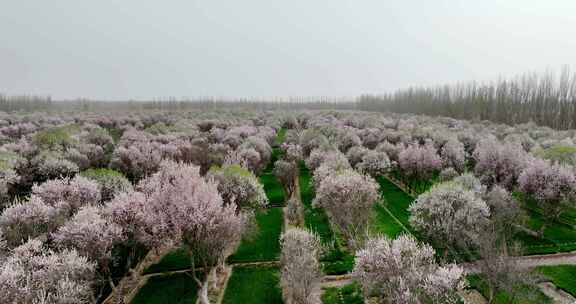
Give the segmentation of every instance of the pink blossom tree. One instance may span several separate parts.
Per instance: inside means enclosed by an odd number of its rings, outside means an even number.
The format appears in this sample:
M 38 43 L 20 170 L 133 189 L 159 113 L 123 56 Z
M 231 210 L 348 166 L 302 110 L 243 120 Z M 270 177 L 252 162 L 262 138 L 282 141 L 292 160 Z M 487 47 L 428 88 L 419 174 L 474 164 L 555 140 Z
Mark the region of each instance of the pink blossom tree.
M 289 161 L 281 159 L 275 162 L 273 171 L 276 178 L 282 185 L 287 198 L 292 197 L 295 193 L 297 186 L 299 174 L 299 168 L 298 164 L 294 161 Z
M 218 184 L 218 190 L 225 204 L 230 204 L 236 206 L 237 212 L 248 209 L 252 210 L 265 207 L 269 204 L 269 202 L 263 187 L 256 176 L 250 171 L 238 165 L 226 165 L 222 167 L 212 167 L 208 173 L 207 177 L 215 180 Z
M 355 146 L 360 146 L 362 145 L 362 141 L 358 135 L 351 129 L 344 129 L 339 132 L 336 135 L 334 139 L 335 139 L 336 144 L 341 152 L 345 153 L 351 148 Z
M 247 219 L 244 213 L 238 213 L 235 205 L 226 205 L 218 192 L 217 183 L 212 180 L 206 180 L 200 176 L 198 167 L 169 161 L 165 161 L 160 166 L 159 171 L 141 182 L 136 188 L 146 196 L 146 204 L 142 212 L 142 219 L 144 226 L 141 236 L 142 240 L 150 247 L 154 248 L 179 244 L 184 244 L 192 257 L 192 274 L 200 289 L 200 303 L 208 304 L 208 280 L 202 281 L 196 274 L 196 267 L 201 266 L 205 274 L 213 274 L 215 267 L 222 264 L 227 256 L 232 252 L 239 242 L 245 229 Z
M 157 170 L 158 166 L 162 160 L 162 156 L 160 152 L 152 147 L 148 142 L 135 142 L 133 145 L 119 146 L 114 150 L 111 161 L 111 167 L 124 173 L 131 178 L 138 179 L 146 176 Z
M 481 178 L 482 182 L 488 186 L 498 184 L 510 190 L 514 187 L 520 174 L 527 164 L 528 157 L 525 151 L 518 145 L 510 143 L 501 143 L 491 137 L 478 142 L 474 151 L 473 156 L 475 163 L 474 172 Z
M 240 148 L 240 147 L 234 151 L 230 152 L 226 157 L 224 161 L 224 165 L 239 165 L 250 170 L 255 173 L 258 173 L 263 167 L 261 156 L 255 149 L 251 148 Z
M 338 151 L 325 151 L 318 160 L 313 160 L 318 150 L 312 152 L 306 164 L 314 167 L 313 178 L 314 187 L 316 188 L 320 187 L 320 183 L 328 176 L 336 172 L 343 170 L 352 169 L 345 155 Z M 310 164 L 317 161 L 318 165 Z
M 53 206 L 59 205 L 60 209 L 69 216 L 72 216 L 80 207 L 88 205 L 96 205 L 100 203 L 101 199 L 101 187 L 97 182 L 81 176 L 77 176 L 71 179 L 66 178 L 51 180 L 45 182 L 39 185 L 34 185 L 32 189 L 32 194 L 39 197 L 47 204 Z
M 353 147 L 352 147 L 347 151 L 346 156 L 351 166 L 356 167 L 357 164 L 361 162 L 364 155 L 370 150 L 362 146 L 355 146 Z
M 281 145 L 282 151 L 283 149 L 285 153 L 285 157 L 287 161 L 297 162 L 303 159 L 304 157 L 302 148 L 300 145 L 291 143 L 284 143 Z
M 81 255 L 87 257 L 92 261 L 96 262 L 98 266 L 103 278 L 107 279 L 112 289 L 116 289 L 114 283 L 111 277 L 109 266 L 113 257 L 112 252 L 113 246 L 121 241 L 123 235 L 122 228 L 101 215 L 99 208 L 92 206 L 87 206 L 80 209 L 78 213 L 51 235 L 57 247 L 65 249 L 74 249 Z
M 109 222 L 122 228 L 122 234 L 121 239 L 126 248 L 129 250 L 127 260 L 127 266 L 132 267 L 134 261 L 137 253 L 137 248 L 147 245 L 145 242 L 147 235 L 146 230 L 151 229 L 145 225 L 150 222 L 144 217 L 151 214 L 142 212 L 147 206 L 146 197 L 143 193 L 130 190 L 128 191 L 119 193 L 109 202 L 104 205 L 101 211 L 102 216 Z M 139 275 L 131 270 L 133 275 Z
M 44 203 L 40 197 L 36 196 L 32 196 L 28 201 L 15 202 L 13 205 L 3 210 L 0 216 L 0 228 L 7 243 L 10 248 L 15 247 L 23 243 L 30 238 L 33 238 L 41 236 L 56 229 L 61 221 L 61 218 L 56 208 Z
M 399 156 L 400 152 L 404 150 L 405 148 L 403 143 L 400 143 L 394 144 L 390 142 L 385 140 L 376 146 L 375 150 L 380 151 L 386 153 L 390 160 L 394 162 L 398 162 L 399 160 Z
M 260 157 L 260 161 L 258 165 L 256 172 L 260 172 L 269 162 L 271 157 L 272 149 L 268 143 L 265 139 L 257 136 L 250 136 L 241 144 L 240 149 L 254 149 L 259 153 Z
M 467 248 L 476 244 L 479 234 L 488 222 L 490 211 L 486 203 L 474 192 L 465 188 L 462 184 L 454 182 L 447 182 L 435 186 L 430 190 L 418 196 L 416 200 L 410 205 L 409 209 L 411 214 L 410 219 L 411 226 L 424 235 L 438 244 L 444 244 L 450 246 Z
M 534 198 L 548 221 L 553 221 L 558 220 L 562 213 L 570 207 L 575 205 L 574 201 L 576 198 L 576 178 L 572 170 L 562 165 L 552 165 L 546 161 L 538 159 L 532 159 L 527 166 L 522 172 L 518 178 L 519 188 L 522 192 Z M 542 235 L 547 225 L 546 221 L 541 227 L 540 233 Z
M 357 169 L 362 172 L 370 175 L 375 177 L 376 176 L 382 175 L 389 171 L 392 165 L 390 160 L 385 152 L 381 152 L 373 150 L 368 150 L 363 156 L 360 162 L 356 166 Z
M 322 245 L 318 236 L 303 229 L 297 228 L 293 228 L 285 232 L 281 238 L 281 256 L 280 260 L 281 266 L 281 283 L 284 302 L 288 304 L 308 304 L 315 303 L 311 297 L 313 289 L 320 281 L 322 277 L 321 265 L 319 261 Z
M 325 209 L 332 222 L 346 238 L 351 248 L 356 248 L 357 244 L 360 244 L 366 231 L 367 227 L 374 204 L 379 200 L 379 187 L 373 178 L 358 173 L 350 169 L 332 173 L 322 180 L 317 190 L 317 194 L 314 200 L 314 205 Z
M 399 166 L 403 173 L 409 177 L 420 179 L 422 180 L 431 177 L 434 172 L 438 171 L 441 167 L 442 162 L 441 159 L 433 145 L 429 144 L 424 145 L 411 145 L 399 153 L 398 158 Z
M 356 263 L 353 273 L 354 278 L 361 284 L 365 297 L 377 297 L 381 303 L 398 303 L 402 304 L 417 303 L 458 303 L 460 298 L 457 292 L 465 288 L 465 278 L 463 268 L 453 264 L 441 266 L 436 263 L 434 250 L 431 246 L 419 243 L 413 236 L 401 235 L 397 239 L 391 240 L 382 236 L 369 239 L 364 248 L 356 252 Z
M 95 264 L 90 262 L 73 250 L 66 250 L 59 252 L 44 248 L 42 242 L 34 239 L 16 248 L 0 266 L 0 296 L 4 303 L 54 303 L 58 304 L 75 303 L 95 303 L 91 287 L 94 278 Z
M 466 161 L 466 153 L 464 145 L 457 138 L 451 138 L 441 147 L 440 154 L 444 168 L 450 167 L 455 169 L 456 171 L 461 172 L 465 171 Z

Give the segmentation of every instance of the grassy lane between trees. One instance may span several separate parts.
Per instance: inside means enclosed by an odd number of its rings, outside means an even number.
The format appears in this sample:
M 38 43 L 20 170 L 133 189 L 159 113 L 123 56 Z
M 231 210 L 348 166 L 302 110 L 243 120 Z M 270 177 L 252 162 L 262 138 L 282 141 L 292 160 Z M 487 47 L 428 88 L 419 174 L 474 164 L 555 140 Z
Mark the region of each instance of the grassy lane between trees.
M 497 293 L 494 297 L 493 303 L 496 304 L 551 304 L 554 302 L 543 293 L 535 286 L 522 286 L 518 295 L 517 299 L 511 299 L 509 294 L 501 291 Z M 469 275 L 467 278 L 470 284 L 469 288 L 476 289 L 482 294 L 484 298 L 488 299 L 488 293 L 489 293 L 487 285 L 479 275 Z
M 546 278 L 550 280 L 556 287 L 561 289 L 572 295 L 572 296 L 576 297 L 576 265 L 562 265 L 560 266 L 545 266 L 537 267 L 536 271 L 542 274 Z
M 340 287 L 335 287 L 325 288 L 323 294 L 321 298 L 323 304 L 363 304 L 364 302 L 362 293 L 360 287 L 357 283 L 353 283 Z
M 228 258 L 228 263 L 232 264 L 244 262 L 254 262 L 273 261 L 278 260 L 280 252 L 280 245 L 279 241 L 282 230 L 282 208 L 270 208 L 257 212 L 256 219 L 258 226 L 257 231 L 254 239 L 249 238 L 242 241 L 239 247 L 233 255 Z
M 383 176 L 378 176 L 376 180 L 380 186 L 380 192 L 384 201 L 375 206 L 375 210 L 374 223 L 372 224 L 374 232 L 381 233 L 391 238 L 395 238 L 402 233 L 414 233 L 409 224 L 409 218 L 410 214 L 408 209 L 413 200 L 413 198 L 393 183 L 387 178 Z
M 523 233 L 518 234 L 518 240 L 521 241 L 525 249 L 525 254 L 545 254 L 571 251 L 576 250 L 576 221 L 574 218 L 574 210 L 570 209 L 564 214 L 560 222 L 548 222 L 542 238 Z M 539 231 L 545 221 L 541 211 L 533 201 L 520 198 L 519 198 L 524 204 L 524 208 L 528 215 L 526 226 L 532 230 Z
M 142 287 L 132 301 L 132 304 L 164 304 L 168 303 L 181 304 L 195 304 L 197 300 L 197 294 L 198 290 L 196 282 L 193 279 L 189 273 L 176 273 L 174 274 L 169 274 L 156 276 L 149 278 L 147 284 Z
M 239 266 L 233 268 L 231 277 L 229 279 L 222 303 L 225 304 L 243 304 L 247 303 L 256 304 L 279 304 L 283 303 L 281 290 L 279 286 L 279 272 L 278 268 L 268 267 L 243 267 Z

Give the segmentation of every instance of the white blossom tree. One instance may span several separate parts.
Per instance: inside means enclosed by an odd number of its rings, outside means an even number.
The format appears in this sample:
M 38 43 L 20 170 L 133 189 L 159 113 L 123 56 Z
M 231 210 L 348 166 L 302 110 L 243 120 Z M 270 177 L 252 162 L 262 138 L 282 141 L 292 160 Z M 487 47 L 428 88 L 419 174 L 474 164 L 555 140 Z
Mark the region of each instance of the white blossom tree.
M 214 179 L 218 184 L 218 190 L 225 203 L 235 205 L 238 213 L 243 209 L 254 209 L 266 207 L 269 202 L 263 187 L 256 176 L 250 171 L 238 165 L 226 165 L 222 167 L 212 167 L 208 173 L 208 178 Z
M 320 282 L 322 275 L 321 266 L 319 260 L 321 252 L 321 242 L 318 236 L 303 229 L 297 228 L 292 228 L 283 234 L 280 240 L 282 249 L 280 262 L 281 264 L 281 283 L 284 301 L 287 304 L 309 304 L 314 303 L 311 297 L 313 288 Z
M 357 173 L 356 171 L 350 169 L 339 171 L 329 175 L 321 182 L 314 200 L 314 205 L 325 209 L 333 224 L 339 229 L 346 239 L 351 248 L 355 249 L 357 244 L 362 241 L 362 238 L 366 231 L 374 204 L 379 200 L 379 186 L 371 177 Z
M 0 217 L 0 228 L 9 247 L 13 248 L 20 245 L 25 242 L 30 238 L 34 238 L 39 237 L 55 230 L 61 221 L 61 217 L 59 214 L 58 209 L 44 203 L 42 199 L 34 195 L 27 201 L 16 202 L 8 208 L 4 209 Z
M 459 172 L 463 172 L 465 168 L 466 162 L 466 153 L 465 148 L 463 143 L 456 138 L 451 138 L 441 147 L 440 154 L 444 168 L 450 167 L 453 168 Z
M 374 150 L 368 150 L 362 157 L 361 161 L 355 167 L 360 171 L 364 173 L 369 174 L 372 176 L 376 176 L 384 174 L 390 169 L 392 165 L 390 160 L 385 152 L 381 152 Z
M 3 303 L 33 304 L 38 303 L 68 304 L 75 303 L 94 303 L 95 301 L 91 287 L 93 282 L 96 265 L 80 255 L 74 250 L 66 250 L 58 252 L 45 248 L 40 240 L 32 239 L 15 249 L 0 266 L 0 297 Z
M 457 303 L 460 299 L 457 292 L 465 286 L 464 270 L 459 266 L 453 264 L 442 266 L 438 265 L 435 260 L 435 253 L 432 247 L 426 244 L 419 243 L 413 236 L 401 235 L 393 240 L 383 236 L 371 238 L 367 241 L 365 247 L 356 252 L 356 263 L 352 276 L 361 284 L 365 297 L 375 297 L 379 299 L 379 303 L 413 304 L 418 303 Z
M 199 298 L 202 304 L 208 304 L 208 280 L 202 280 L 195 272 L 200 266 L 208 278 L 214 271 L 236 247 L 242 236 L 246 226 L 247 218 L 245 214 L 237 211 L 235 205 L 225 204 L 218 192 L 217 183 L 212 180 L 205 180 L 199 173 L 199 167 L 165 160 L 160 166 L 160 170 L 143 181 L 138 185 L 137 189 L 143 192 L 147 201 L 141 216 L 145 228 L 142 234 L 143 240 L 151 247 L 159 247 L 169 245 L 184 244 L 188 250 L 192 260 L 192 276 L 200 289 Z
M 479 233 L 487 223 L 490 215 L 490 210 L 486 203 L 472 191 L 468 190 L 459 183 L 451 182 L 447 182 L 435 186 L 427 192 L 422 194 L 410 205 L 409 209 L 411 213 L 410 220 L 411 226 L 438 244 L 446 244 L 447 246 L 464 247 L 473 246 L 477 242 Z
M 87 206 L 79 210 L 78 213 L 56 231 L 52 236 L 55 243 L 59 248 L 68 249 L 74 249 L 81 255 L 87 257 L 92 261 L 96 262 L 99 267 L 99 271 L 103 279 L 107 280 L 111 288 L 115 290 L 115 285 L 111 277 L 110 270 L 110 265 L 112 261 L 112 250 L 114 245 L 122 241 L 123 234 L 122 227 L 110 221 L 108 218 L 101 216 L 99 208 L 92 206 Z

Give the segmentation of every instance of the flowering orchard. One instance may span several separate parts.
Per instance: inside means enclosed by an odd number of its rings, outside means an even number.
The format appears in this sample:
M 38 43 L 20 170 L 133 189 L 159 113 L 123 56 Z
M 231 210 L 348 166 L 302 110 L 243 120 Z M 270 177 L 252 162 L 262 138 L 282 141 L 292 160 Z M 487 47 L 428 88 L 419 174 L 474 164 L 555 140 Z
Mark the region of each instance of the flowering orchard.
M 147 268 L 181 254 L 191 291 L 201 303 L 213 303 L 218 297 L 242 299 L 245 295 L 222 289 L 229 276 L 232 284 L 257 284 L 238 276 L 251 272 L 236 271 L 240 261 L 228 258 L 246 251 L 273 250 L 262 263 L 271 263 L 270 280 L 278 280 L 269 287 L 282 289 L 275 295 L 286 303 L 313 303 L 323 276 L 338 266 L 338 273 L 348 273 L 359 285 L 358 294 L 385 303 L 456 303 L 465 282 L 464 269 L 455 263 L 477 259 L 503 261 L 512 253 L 522 254 L 523 250 L 503 250 L 503 245 L 519 244 L 529 253 L 546 253 L 576 250 L 576 133 L 572 130 L 555 130 L 530 123 L 509 125 L 404 114 L 332 111 L 245 111 L 238 108 L 228 111 L 163 112 L 157 111 L 97 113 L 0 113 L 0 297 L 10 303 L 113 303 L 121 298 L 130 301 Z M 483 274 L 493 293 L 514 291 L 503 288 L 496 271 Z M 272 191 L 283 193 L 285 201 L 281 208 L 269 198 Z M 399 192 L 406 200 L 398 201 Z

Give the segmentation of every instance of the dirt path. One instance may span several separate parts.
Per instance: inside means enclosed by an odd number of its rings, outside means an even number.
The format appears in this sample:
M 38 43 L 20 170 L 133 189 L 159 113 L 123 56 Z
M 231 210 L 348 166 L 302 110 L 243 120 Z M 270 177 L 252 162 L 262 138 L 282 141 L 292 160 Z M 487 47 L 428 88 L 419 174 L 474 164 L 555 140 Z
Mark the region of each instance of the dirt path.
M 352 283 L 351 275 L 349 274 L 346 274 L 342 275 L 330 275 L 324 276 L 320 285 L 323 287 L 341 287 L 349 284 Z
M 261 267 L 277 267 L 280 265 L 279 261 L 264 261 L 262 262 L 244 262 L 227 264 L 227 266 L 232 267 L 248 267 L 252 266 Z M 177 270 L 161 272 L 145 274 L 141 276 L 141 278 L 145 278 L 147 279 L 151 277 L 159 276 L 164 275 L 169 275 L 174 274 L 191 272 L 191 269 L 180 269 L 182 270 Z M 196 271 L 202 270 L 202 268 L 197 268 Z
M 567 253 L 563 253 L 542 255 L 523 256 L 516 258 L 520 266 L 524 268 L 531 268 L 541 266 L 568 265 L 576 265 L 576 252 L 571 252 Z M 465 263 L 460 265 L 464 267 L 464 268 L 467 273 L 475 273 L 479 272 L 476 263 Z
M 538 286 L 543 293 L 549 297 L 557 304 L 572 304 L 576 303 L 576 298 L 562 290 L 558 289 L 555 285 L 549 282 L 545 282 L 543 283 L 539 283 Z

